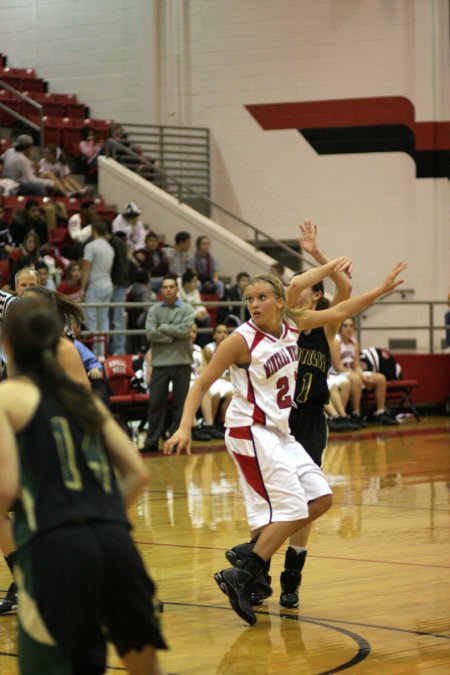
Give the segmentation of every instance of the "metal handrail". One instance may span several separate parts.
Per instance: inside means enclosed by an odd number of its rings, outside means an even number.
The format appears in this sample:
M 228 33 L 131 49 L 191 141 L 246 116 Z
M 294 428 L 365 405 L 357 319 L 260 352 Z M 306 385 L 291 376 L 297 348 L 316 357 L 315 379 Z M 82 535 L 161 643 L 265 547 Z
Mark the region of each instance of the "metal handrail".
M 10 92 L 29 105 L 39 111 L 40 125 L 38 125 L 11 108 L 0 101 L 0 108 L 34 130 L 35 131 L 39 132 L 39 144 L 42 151 L 43 145 L 43 106 L 7 83 L 0 79 L 0 88 Z
M 447 306 L 447 301 L 439 301 L 426 300 L 422 301 L 412 301 L 402 302 L 398 301 L 380 302 L 373 303 L 372 307 L 394 305 L 429 306 L 429 312 L 430 322 L 426 324 L 394 326 L 362 326 L 358 320 L 357 325 L 357 331 L 358 339 L 361 344 L 361 334 L 365 331 L 372 331 L 427 330 L 430 336 L 429 347 L 429 353 L 434 353 L 433 335 L 437 331 L 442 331 L 448 329 L 448 326 L 444 323 L 436 325 L 434 321 L 433 310 L 435 306 Z M 152 302 L 122 302 L 100 303 L 84 303 L 80 306 L 84 308 L 97 308 L 97 325 L 100 326 L 100 310 L 103 308 L 116 308 L 120 307 L 129 308 L 138 308 L 147 309 L 160 301 L 157 300 Z M 130 335 L 146 335 L 145 329 L 118 329 L 105 331 L 99 330 L 86 330 L 81 332 L 83 337 L 99 335 L 116 335 L 121 334 Z M 246 304 L 244 301 L 227 301 L 203 301 L 200 303 L 192 303 L 192 306 L 221 307 L 228 307 L 233 306 L 239 308 L 242 319 Z M 199 328 L 199 332 L 204 333 L 212 332 L 213 328 Z
M 177 198 L 180 203 L 186 203 L 182 195 L 183 189 L 201 199 L 231 218 L 252 230 L 254 234 L 255 244 L 251 244 L 258 250 L 257 242 L 260 237 L 293 256 L 310 267 L 316 266 L 301 254 L 282 242 L 275 239 L 258 228 L 215 202 L 183 181 L 170 174 L 160 167 L 156 166 L 154 162 L 127 147 L 114 139 L 110 139 L 109 143 L 111 147 L 119 149 L 121 154 L 126 153 L 132 158 L 140 161 L 145 164 L 155 172 L 160 174 L 166 179 L 176 184 L 179 188 Z M 129 168 L 139 174 L 139 170 L 133 167 Z M 114 152 L 112 156 L 114 159 Z

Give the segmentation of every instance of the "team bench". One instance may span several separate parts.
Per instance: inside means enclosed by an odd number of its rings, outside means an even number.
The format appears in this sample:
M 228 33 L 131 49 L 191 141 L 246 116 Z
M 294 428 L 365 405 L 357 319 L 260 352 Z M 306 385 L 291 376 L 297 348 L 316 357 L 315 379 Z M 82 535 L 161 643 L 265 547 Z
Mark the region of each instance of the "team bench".
M 386 402 L 386 406 L 394 416 L 400 413 L 412 413 L 417 421 L 419 421 L 419 414 L 411 398 L 411 393 L 418 385 L 418 381 L 411 379 L 400 379 L 398 380 L 387 381 Z M 375 409 L 375 399 L 374 392 L 363 388 L 362 405 L 363 412 L 369 412 Z
M 143 423 L 147 418 L 149 394 L 140 392 L 132 387 L 132 380 L 135 375 L 132 361 L 138 357 L 131 355 L 115 355 L 106 358 L 104 364 L 105 375 L 108 381 L 112 391 L 110 398 L 110 404 L 112 412 L 119 417 L 123 424 L 131 428 L 130 423 L 137 420 Z

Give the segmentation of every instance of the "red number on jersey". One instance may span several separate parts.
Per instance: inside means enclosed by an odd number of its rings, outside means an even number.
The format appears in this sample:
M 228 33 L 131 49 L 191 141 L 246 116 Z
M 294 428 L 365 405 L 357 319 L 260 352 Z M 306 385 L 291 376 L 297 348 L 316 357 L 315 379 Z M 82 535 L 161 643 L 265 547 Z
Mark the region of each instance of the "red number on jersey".
M 280 409 L 284 409 L 292 407 L 292 399 L 289 393 L 289 381 L 288 377 L 284 376 L 279 379 L 276 384 L 278 391 L 277 399 L 277 403 Z

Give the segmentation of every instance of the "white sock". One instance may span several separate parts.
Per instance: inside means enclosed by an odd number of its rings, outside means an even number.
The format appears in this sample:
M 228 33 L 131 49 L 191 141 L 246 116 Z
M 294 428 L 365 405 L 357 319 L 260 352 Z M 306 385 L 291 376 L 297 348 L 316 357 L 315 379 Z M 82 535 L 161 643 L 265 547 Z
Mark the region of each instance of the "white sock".
M 384 407 L 383 409 L 378 410 L 373 414 L 378 415 L 383 414 L 385 411 Z
M 306 547 L 301 546 L 297 546 L 290 544 L 289 543 L 289 548 L 291 548 L 295 550 L 297 554 L 302 553 L 300 552 L 306 551 Z

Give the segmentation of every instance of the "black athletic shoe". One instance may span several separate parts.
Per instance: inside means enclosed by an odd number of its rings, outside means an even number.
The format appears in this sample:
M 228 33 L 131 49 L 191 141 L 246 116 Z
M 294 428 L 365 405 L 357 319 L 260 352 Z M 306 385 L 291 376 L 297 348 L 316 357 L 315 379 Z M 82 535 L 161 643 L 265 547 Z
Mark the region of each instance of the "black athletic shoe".
M 155 453 L 159 451 L 159 448 L 157 444 L 155 445 L 151 445 L 147 441 L 143 447 L 139 449 L 139 452 L 143 454 L 148 453 Z
M 212 440 L 213 436 L 208 433 L 204 428 L 196 427 L 195 426 L 192 430 L 192 439 L 196 441 L 208 441 Z
M 223 440 L 225 437 L 225 433 L 222 431 L 218 429 L 213 425 L 209 426 L 204 424 L 203 428 L 210 436 L 213 439 L 218 439 Z
M 15 582 L 12 582 L 8 590 L 4 599 L 0 603 L 0 615 L 6 614 L 15 611 L 17 608 L 17 598 L 18 594 L 17 589 Z
M 382 425 L 391 426 L 398 425 L 398 421 L 392 418 L 387 412 L 382 412 L 384 413 L 374 413 L 373 417 L 373 421 L 375 425 Z
M 288 546 L 285 557 L 285 568 L 281 573 L 280 577 L 281 591 L 279 603 L 283 607 L 292 609 L 299 607 L 299 596 L 298 591 L 302 577 L 301 572 L 305 563 L 307 551 L 305 550 L 299 553 L 294 549 Z
M 222 592 L 228 596 L 231 605 L 235 612 L 246 622 L 252 626 L 256 624 L 256 617 L 253 611 L 251 603 L 251 590 L 254 579 L 252 575 L 245 570 L 233 567 L 214 574 L 214 578 Z
M 253 585 L 251 590 L 250 599 L 252 606 L 259 606 L 268 598 L 272 595 L 273 591 L 271 585 L 271 578 L 267 572 L 263 571 L 257 578 Z
M 259 606 L 268 598 L 272 595 L 273 591 L 271 587 L 271 578 L 266 570 L 265 570 L 259 574 L 251 590 L 251 604 L 254 606 Z M 234 567 L 241 568 L 251 552 L 257 539 L 257 536 L 252 541 L 237 545 L 225 552 L 225 556 L 230 564 Z
M 229 563 L 234 567 L 241 567 L 246 559 L 253 549 L 255 541 L 252 541 L 237 545 L 230 549 L 225 552 L 225 556 Z
M 352 423 L 359 425 L 359 428 L 367 428 L 368 424 L 366 420 L 362 418 L 360 414 L 356 413 L 352 413 L 351 415 L 351 419 Z

